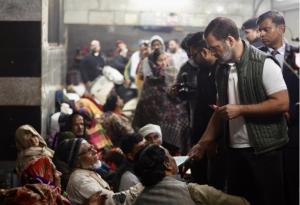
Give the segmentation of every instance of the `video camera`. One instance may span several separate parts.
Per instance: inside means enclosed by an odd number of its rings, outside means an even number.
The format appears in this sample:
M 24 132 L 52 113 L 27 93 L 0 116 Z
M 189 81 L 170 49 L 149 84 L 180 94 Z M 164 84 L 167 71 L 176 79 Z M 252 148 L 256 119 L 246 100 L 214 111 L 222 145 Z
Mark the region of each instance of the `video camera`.
M 187 81 L 188 74 L 185 71 L 181 76 L 183 83 L 177 86 L 177 88 L 179 91 L 179 92 L 178 96 L 181 101 L 187 101 L 189 97 L 189 93 L 193 88 Z

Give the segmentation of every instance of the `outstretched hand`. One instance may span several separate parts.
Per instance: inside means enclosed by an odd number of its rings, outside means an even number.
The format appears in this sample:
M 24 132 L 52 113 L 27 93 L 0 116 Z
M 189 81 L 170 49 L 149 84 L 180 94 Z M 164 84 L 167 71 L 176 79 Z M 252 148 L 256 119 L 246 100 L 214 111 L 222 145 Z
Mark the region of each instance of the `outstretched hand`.
M 192 156 L 195 152 L 199 152 L 198 153 L 194 155 L 194 157 L 190 160 L 195 161 L 197 161 L 201 159 L 203 157 L 205 150 L 200 144 L 195 144 L 197 145 L 194 145 L 188 154 L 188 156 Z

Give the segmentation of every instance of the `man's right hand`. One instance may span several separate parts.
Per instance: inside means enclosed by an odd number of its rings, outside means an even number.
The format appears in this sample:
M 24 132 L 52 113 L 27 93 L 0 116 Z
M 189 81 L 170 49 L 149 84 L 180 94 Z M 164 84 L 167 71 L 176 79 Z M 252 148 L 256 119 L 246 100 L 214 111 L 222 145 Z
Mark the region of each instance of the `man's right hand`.
M 175 84 L 169 89 L 168 94 L 170 97 L 176 97 L 177 96 L 179 92 L 178 87 L 179 84 L 177 83 Z
M 188 154 L 188 156 L 190 156 L 194 154 L 194 153 L 198 151 L 198 153 L 190 160 L 195 161 L 196 161 L 200 160 L 203 156 L 205 152 L 205 148 L 203 148 L 200 144 L 196 143 L 198 144 L 194 145 Z

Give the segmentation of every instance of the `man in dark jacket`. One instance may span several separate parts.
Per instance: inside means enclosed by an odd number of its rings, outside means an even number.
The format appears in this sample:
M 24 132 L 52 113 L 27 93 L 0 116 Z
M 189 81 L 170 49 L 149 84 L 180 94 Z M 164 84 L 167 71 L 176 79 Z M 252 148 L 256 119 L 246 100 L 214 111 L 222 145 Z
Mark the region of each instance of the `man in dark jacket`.
M 117 69 L 123 76 L 125 68 L 132 54 L 128 51 L 127 46 L 122 40 L 118 40 L 116 43 L 116 48 L 117 46 L 118 53 L 114 55 L 113 60 L 113 66 L 116 70 Z
M 83 58 L 82 63 L 81 61 L 80 68 L 81 76 L 83 81 L 87 87 L 91 87 L 92 86 L 92 82 L 100 75 L 102 75 L 102 71 L 104 66 L 105 66 L 105 62 L 104 59 L 100 53 L 101 48 L 100 43 L 99 41 L 95 40 L 94 39 L 91 43 L 90 48 L 91 52 Z
M 218 64 L 217 59 L 213 56 L 208 48 L 204 39 L 204 32 L 198 32 L 189 38 L 187 44 L 190 48 L 191 59 L 199 66 L 197 73 L 197 94 L 194 115 L 194 121 L 192 129 L 192 145 L 197 144 L 201 137 L 205 131 L 210 119 L 215 111 L 207 106 L 215 104 L 216 100 L 217 91 L 215 83 L 215 71 Z M 212 144 L 206 151 L 205 157 L 200 161 L 192 163 L 192 174 L 194 182 L 201 184 L 208 184 L 220 190 L 225 190 L 225 184 L 227 169 L 227 153 L 224 141 L 224 139 L 219 137 L 216 143 Z M 218 150 L 216 155 L 215 150 L 218 143 Z
M 201 158 L 205 150 L 215 139 L 220 134 L 222 130 L 228 145 L 228 154 L 229 158 L 228 169 L 227 190 L 228 194 L 236 195 L 244 197 L 252 204 L 265 204 L 280 205 L 284 204 L 282 175 L 281 148 L 288 142 L 287 129 L 284 113 L 288 110 L 289 102 L 289 98 L 286 85 L 282 76 L 278 61 L 274 58 L 256 49 L 240 39 L 238 29 L 236 25 L 232 20 L 225 17 L 218 17 L 210 22 L 205 31 L 205 38 L 208 46 L 211 52 L 218 60 L 219 64 L 216 70 L 217 100 L 216 105 L 212 105 L 215 111 L 205 132 L 198 143 L 192 148 L 191 155 L 197 151 L 196 159 Z
M 299 73 L 295 75 L 284 63 L 285 58 L 287 60 L 291 59 L 294 63 L 295 57 L 291 51 L 296 49 L 296 48 L 284 42 L 285 22 L 283 16 L 277 11 L 269 11 L 259 16 L 257 23 L 261 32 L 261 36 L 265 46 L 260 47 L 259 49 L 275 57 L 279 62 L 281 66 L 282 72 L 289 94 L 290 101 L 288 114 L 287 114 L 289 123 L 288 124 L 289 130 L 288 128 L 289 143 L 283 148 L 283 166 L 284 188 L 286 204 L 299 204 L 299 77 Z M 290 66 L 293 67 L 292 63 Z
M 121 142 L 121 149 L 126 156 L 116 175 L 114 179 L 114 192 L 125 191 L 139 183 L 139 179 L 136 176 L 134 170 L 134 162 L 133 162 L 135 154 L 143 147 L 145 146 L 145 142 L 146 142 L 142 135 L 141 135 L 137 133 L 131 133 L 133 134 L 128 134 Z
M 242 29 L 244 32 L 244 36 L 250 44 L 251 45 L 257 48 L 264 45 L 263 44 L 262 41 L 260 37 L 260 32 L 259 32 L 257 24 L 256 25 L 257 18 L 252 18 L 248 20 L 242 25 Z

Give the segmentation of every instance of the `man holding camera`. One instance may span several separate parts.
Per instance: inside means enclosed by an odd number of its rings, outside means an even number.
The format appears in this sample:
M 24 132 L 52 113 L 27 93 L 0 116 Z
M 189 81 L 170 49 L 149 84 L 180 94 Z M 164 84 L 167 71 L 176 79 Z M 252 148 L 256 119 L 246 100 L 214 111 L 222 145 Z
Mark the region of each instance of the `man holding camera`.
M 190 128 L 192 127 L 193 123 L 194 113 L 196 98 L 196 92 L 192 91 L 187 91 L 186 87 L 192 88 L 191 87 L 195 88 L 194 90 L 196 90 L 196 85 L 197 82 L 196 75 L 198 67 L 190 57 L 190 50 L 188 46 L 186 45 L 187 41 L 193 34 L 194 33 L 190 33 L 183 39 L 181 44 L 181 48 L 184 49 L 188 56 L 189 60 L 185 62 L 185 63 L 181 65 L 179 72 L 177 76 L 176 83 L 170 88 L 167 95 L 173 98 L 177 98 L 178 103 L 188 100 L 189 104 L 189 112 Z M 179 96 L 179 92 L 182 88 L 183 97 Z M 188 97 L 184 96 L 188 93 Z M 184 86 L 181 85 L 184 83 Z M 186 80 L 185 84 L 184 80 Z
M 283 149 L 283 166 L 284 188 L 286 204 L 299 204 L 298 189 L 299 191 L 299 80 L 298 76 L 293 73 L 284 62 L 290 60 L 294 63 L 295 61 L 295 56 L 294 56 L 296 48 L 284 42 L 285 21 L 282 15 L 277 11 L 269 11 L 259 16 L 257 23 L 261 32 L 260 35 L 265 46 L 260 47 L 259 49 L 275 57 L 281 65 L 282 72 L 289 94 L 290 101 L 288 114 L 286 114 L 288 119 L 288 133 L 289 141 Z M 290 63 L 291 67 L 295 66 Z

